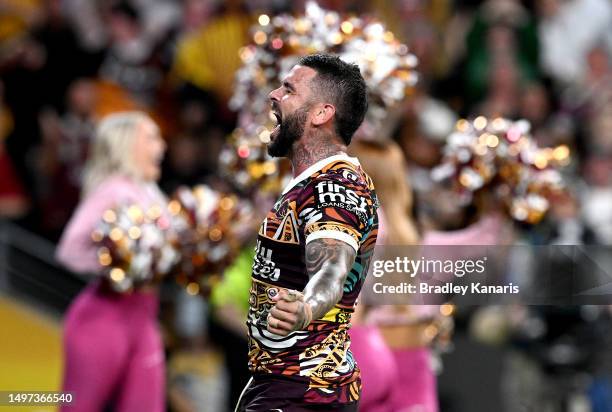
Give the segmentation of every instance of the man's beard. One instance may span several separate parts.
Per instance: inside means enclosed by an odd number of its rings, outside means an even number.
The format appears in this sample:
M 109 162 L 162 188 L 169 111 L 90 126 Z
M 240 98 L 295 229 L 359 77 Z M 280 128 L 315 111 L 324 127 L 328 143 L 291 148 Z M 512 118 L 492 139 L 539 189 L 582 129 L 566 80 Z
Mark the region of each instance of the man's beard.
M 300 139 L 303 134 L 309 109 L 309 106 L 305 106 L 286 116 L 286 118 L 281 120 L 279 127 L 279 131 L 275 138 L 270 142 L 267 148 L 268 154 L 273 157 L 286 157 L 289 153 L 294 143 Z

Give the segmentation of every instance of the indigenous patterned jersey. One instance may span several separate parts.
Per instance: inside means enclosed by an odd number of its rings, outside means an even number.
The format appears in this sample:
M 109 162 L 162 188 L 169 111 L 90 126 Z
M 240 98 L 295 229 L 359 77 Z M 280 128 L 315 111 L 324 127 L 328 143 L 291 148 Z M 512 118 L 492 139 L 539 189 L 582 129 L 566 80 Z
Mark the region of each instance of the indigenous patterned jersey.
M 376 241 L 378 225 L 377 210 L 378 204 L 371 179 L 365 174 L 356 158 L 342 154 L 326 158 L 313 165 L 291 181 L 264 220 L 259 232 L 252 272 L 249 313 L 247 323 L 249 331 L 249 368 L 256 376 L 281 377 L 295 382 L 293 394 L 285 393 L 278 396 L 296 396 L 308 403 L 349 403 L 358 400 L 360 391 L 360 374 L 349 349 L 350 341 L 347 333 L 355 302 L 364 281 Z M 294 332 L 284 337 L 267 332 L 267 316 L 274 303 L 271 299 L 281 287 L 303 291 L 309 279 L 305 263 L 305 247 L 308 242 L 322 238 L 334 238 L 345 242 L 357 250 L 356 259 L 344 285 L 343 297 L 324 317 L 315 320 L 304 330 Z

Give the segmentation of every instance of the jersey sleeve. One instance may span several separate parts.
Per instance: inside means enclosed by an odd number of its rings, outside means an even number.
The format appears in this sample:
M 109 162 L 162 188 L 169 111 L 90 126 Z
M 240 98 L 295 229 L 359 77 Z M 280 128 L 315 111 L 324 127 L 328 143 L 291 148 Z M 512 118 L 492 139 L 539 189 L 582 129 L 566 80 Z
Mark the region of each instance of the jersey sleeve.
M 363 180 L 358 179 L 354 173 L 344 171 L 345 173 L 326 174 L 315 178 L 305 187 L 299 200 L 298 208 L 300 225 L 303 229 L 306 244 L 316 239 L 327 238 L 340 240 L 350 245 L 357 251 L 370 230 L 376 213 L 376 200 L 373 192 Z

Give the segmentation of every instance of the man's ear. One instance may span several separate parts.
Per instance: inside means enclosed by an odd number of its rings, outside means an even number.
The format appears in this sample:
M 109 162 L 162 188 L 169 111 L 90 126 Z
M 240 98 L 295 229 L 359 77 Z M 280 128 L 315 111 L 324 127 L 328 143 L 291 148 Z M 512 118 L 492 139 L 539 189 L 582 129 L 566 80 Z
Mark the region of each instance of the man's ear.
M 315 126 L 320 126 L 332 120 L 332 119 L 335 114 L 335 107 L 331 104 L 326 103 L 318 105 L 314 108 L 312 114 L 312 124 Z

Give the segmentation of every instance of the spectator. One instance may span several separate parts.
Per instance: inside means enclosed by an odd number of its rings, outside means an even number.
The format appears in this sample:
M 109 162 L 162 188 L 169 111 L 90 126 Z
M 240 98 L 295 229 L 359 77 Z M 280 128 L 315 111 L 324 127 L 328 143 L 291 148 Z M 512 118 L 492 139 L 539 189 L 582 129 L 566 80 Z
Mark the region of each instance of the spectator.
M 542 48 L 540 59 L 543 70 L 563 85 L 571 84 L 584 77 L 587 67 L 587 56 L 589 52 L 598 42 L 604 40 L 606 53 L 612 53 L 612 33 L 609 29 L 612 25 L 612 4 L 606 0 L 538 0 L 537 7 L 540 20 L 538 30 Z
M 490 0 L 482 4 L 467 38 L 468 50 L 465 72 L 468 97 L 472 104 L 488 94 L 494 95 L 493 104 L 503 103 L 500 108 L 495 107 L 492 111 L 513 109 L 506 107 L 509 103 L 508 91 L 504 90 L 499 91 L 493 90 L 497 87 L 510 87 L 526 80 L 536 78 L 538 67 L 538 42 L 534 23 L 531 17 L 518 1 L 512 0 Z
M 172 71 L 175 77 L 181 81 L 195 86 L 205 91 L 213 93 L 223 106 L 229 99 L 233 91 L 234 74 L 241 64 L 238 52 L 240 48 L 249 43 L 248 30 L 253 21 L 247 13 L 241 0 L 232 0 L 225 3 L 224 8 L 219 7 L 213 18 L 196 31 L 185 34 L 179 41 Z
M 41 115 L 41 128 L 43 140 L 40 152 L 40 164 L 41 168 L 39 188 L 43 211 L 42 222 L 43 229 L 52 239 L 58 237 L 79 200 L 82 184 L 83 170 L 93 137 L 95 125 L 95 110 L 97 103 L 97 90 L 93 81 L 89 79 L 78 79 L 73 82 L 68 91 L 67 102 L 67 109 L 64 115 L 59 117 L 53 111 L 47 111 Z
M 596 240 L 599 244 L 606 245 L 612 244 L 612 211 L 610 207 L 612 203 L 612 157 L 609 155 L 592 155 L 585 161 L 585 177 L 587 185 L 584 189 L 583 200 L 583 218 L 590 229 L 594 232 Z
M 3 176 L 0 180 L 0 219 L 5 218 L 15 219 L 24 216 L 29 207 L 29 202 L 27 198 L 23 187 L 15 172 L 12 162 L 5 148 L 4 142 L 7 136 L 12 132 L 13 126 L 13 120 L 11 112 L 4 102 L 3 95 L 3 85 L 0 80 L 0 176 Z

